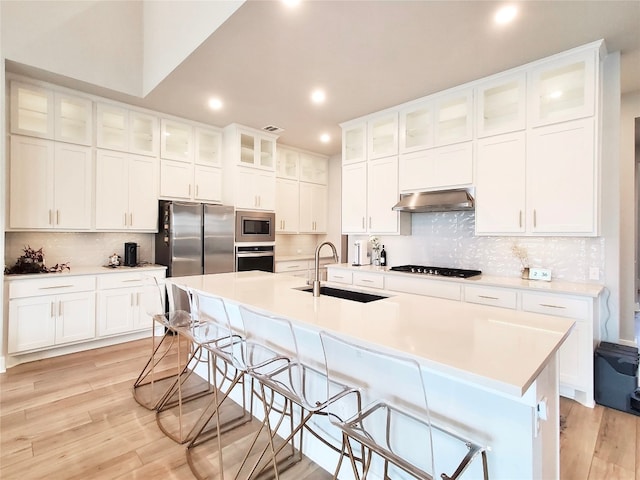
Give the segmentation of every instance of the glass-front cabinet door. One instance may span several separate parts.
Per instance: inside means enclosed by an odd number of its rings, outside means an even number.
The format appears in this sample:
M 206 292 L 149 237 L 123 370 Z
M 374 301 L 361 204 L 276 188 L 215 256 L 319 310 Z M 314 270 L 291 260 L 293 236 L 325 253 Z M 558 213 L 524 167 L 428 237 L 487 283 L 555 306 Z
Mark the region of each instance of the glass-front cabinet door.
M 276 176 L 280 178 L 285 178 L 297 180 L 298 179 L 299 157 L 299 152 L 283 147 L 277 147 L 277 155 Z
M 451 144 L 471 140 L 472 136 L 472 125 L 473 93 L 472 89 L 465 89 L 458 92 L 446 95 L 437 99 L 435 103 L 435 144 L 439 146 Z
M 369 120 L 367 125 L 368 143 L 368 158 L 369 160 L 398 154 L 398 112 L 393 113 L 386 113 Z
M 197 164 L 213 166 L 221 166 L 221 159 L 222 137 L 221 133 L 218 131 L 200 127 L 195 127 L 195 163 Z
M 259 165 L 259 166 L 273 170 L 275 167 L 275 140 L 264 138 L 260 138 Z
M 17 82 L 11 82 L 11 132 L 19 134 L 52 139 L 54 128 L 53 101 L 53 92 L 44 88 Z
M 140 112 L 131 111 L 129 114 L 130 129 L 129 136 L 129 148 L 130 152 L 144 155 L 157 156 L 159 148 L 159 138 L 158 117 Z
M 60 93 L 54 93 L 55 113 L 55 139 L 60 141 L 85 145 L 91 145 L 93 132 L 93 105 L 92 101 L 88 99 Z
M 522 130 L 525 128 L 526 116 L 526 77 L 524 72 L 515 76 L 496 79 L 490 82 L 480 85 L 477 89 L 478 108 L 476 118 L 477 134 L 479 138 L 499 134 Z
M 181 161 L 193 162 L 193 128 L 191 125 L 166 119 L 161 119 L 161 157 L 163 158 Z
M 596 79 L 596 60 L 597 52 L 591 50 L 544 63 L 532 70 L 530 74 L 530 118 L 532 126 L 538 126 L 594 115 Z
M 399 125 L 400 143 L 399 148 L 401 153 L 408 153 L 432 147 L 434 142 L 434 131 L 433 106 L 431 102 L 425 101 L 404 109 L 400 112 Z
M 122 151 L 128 151 L 128 110 L 112 105 L 98 103 L 96 108 L 97 114 L 97 147 Z
M 343 138 L 342 143 L 342 163 L 347 164 L 360 162 L 366 160 L 366 150 L 367 146 L 366 131 L 366 122 L 359 123 L 348 126 L 343 126 L 342 133 Z

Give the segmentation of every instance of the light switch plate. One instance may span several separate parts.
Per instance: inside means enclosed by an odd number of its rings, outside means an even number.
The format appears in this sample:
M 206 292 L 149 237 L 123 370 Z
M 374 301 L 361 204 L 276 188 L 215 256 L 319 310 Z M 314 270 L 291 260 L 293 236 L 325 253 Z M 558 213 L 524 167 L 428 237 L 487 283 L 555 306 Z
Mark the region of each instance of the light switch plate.
M 529 273 L 529 280 L 536 280 L 551 281 L 551 269 L 535 268 L 530 268 Z

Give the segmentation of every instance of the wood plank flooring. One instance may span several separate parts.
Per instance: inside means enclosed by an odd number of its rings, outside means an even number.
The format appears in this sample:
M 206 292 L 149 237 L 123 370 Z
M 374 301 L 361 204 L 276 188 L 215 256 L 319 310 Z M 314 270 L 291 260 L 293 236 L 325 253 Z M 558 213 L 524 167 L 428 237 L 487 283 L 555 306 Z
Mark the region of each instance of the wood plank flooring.
M 4 480 L 59 479 L 194 479 L 186 462 L 185 447 L 172 441 L 161 432 L 155 420 L 155 413 L 138 405 L 132 396 L 132 385 L 149 355 L 148 339 L 30 363 L 15 367 L 0 375 L 0 478 Z M 600 406 L 590 409 L 570 400 L 561 399 L 561 480 L 640 480 L 640 417 Z M 283 480 L 324 480 L 332 477 L 308 461 L 282 475 Z M 248 426 L 230 437 L 230 448 L 237 448 L 250 437 L 252 429 Z

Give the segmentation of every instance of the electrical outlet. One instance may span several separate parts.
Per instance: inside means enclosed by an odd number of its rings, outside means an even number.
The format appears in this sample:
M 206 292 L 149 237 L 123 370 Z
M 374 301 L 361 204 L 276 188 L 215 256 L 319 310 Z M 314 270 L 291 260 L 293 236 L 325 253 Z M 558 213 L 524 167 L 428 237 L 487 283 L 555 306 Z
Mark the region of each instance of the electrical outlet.
M 551 270 L 547 269 L 539 268 L 530 268 L 529 273 L 529 280 L 538 280 L 551 281 Z
M 590 267 L 589 270 L 589 279 L 592 280 L 599 280 L 600 278 L 600 271 L 598 267 Z

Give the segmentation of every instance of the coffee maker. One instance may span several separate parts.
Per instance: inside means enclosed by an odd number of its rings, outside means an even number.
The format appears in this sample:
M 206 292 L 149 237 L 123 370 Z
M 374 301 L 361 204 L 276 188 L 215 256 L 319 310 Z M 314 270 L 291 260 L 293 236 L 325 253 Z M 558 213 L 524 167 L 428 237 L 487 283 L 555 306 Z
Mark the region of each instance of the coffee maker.
M 138 265 L 137 256 L 137 243 L 131 242 L 126 242 L 124 245 L 124 266 L 134 267 Z

